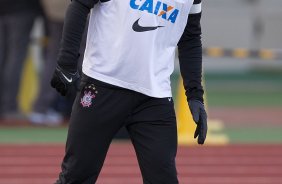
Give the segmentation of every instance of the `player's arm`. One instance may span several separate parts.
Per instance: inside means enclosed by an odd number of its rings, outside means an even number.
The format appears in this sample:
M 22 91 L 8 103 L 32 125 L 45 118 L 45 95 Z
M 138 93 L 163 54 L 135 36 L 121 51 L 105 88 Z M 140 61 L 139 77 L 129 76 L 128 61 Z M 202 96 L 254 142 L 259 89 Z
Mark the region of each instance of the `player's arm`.
M 86 24 L 88 15 L 90 11 L 99 0 L 72 0 L 70 4 L 67 9 L 65 17 L 62 37 L 61 44 L 58 56 L 57 65 L 55 72 L 51 81 L 51 85 L 60 93 L 64 96 L 66 95 L 72 85 L 77 83 L 79 76 L 77 70 L 77 66 L 79 55 L 79 50 L 82 37 Z
M 202 11 L 201 10 L 201 0 L 194 0 L 194 3 L 191 9 L 186 27 L 184 32 L 178 44 L 179 59 L 181 75 L 182 75 L 188 103 L 194 120 L 197 125 L 194 137 L 198 137 L 198 143 L 203 144 L 205 140 L 207 131 L 207 117 L 204 106 L 204 101 L 203 96 L 204 92 L 202 84 L 202 58 L 201 23 L 200 23 Z
M 80 42 L 81 44 L 82 37 L 86 24 L 88 15 L 90 11 L 94 6 L 94 5 L 99 0 L 72 0 L 66 12 L 64 23 L 63 33 L 62 38 L 61 45 L 58 57 L 58 64 L 59 66 L 63 66 L 71 71 L 75 72 L 76 71 L 79 54 Z
M 195 6 L 200 6 L 201 0 L 195 0 L 190 12 L 187 24 L 184 32 L 178 44 L 179 59 L 181 74 L 183 78 L 184 82 L 184 86 L 186 91 L 186 95 L 189 100 L 193 99 L 198 100 L 203 103 L 204 102 L 203 97 L 203 92 L 204 94 L 203 88 L 201 83 L 202 79 L 202 57 L 201 26 L 200 22 L 201 18 L 201 10 Z

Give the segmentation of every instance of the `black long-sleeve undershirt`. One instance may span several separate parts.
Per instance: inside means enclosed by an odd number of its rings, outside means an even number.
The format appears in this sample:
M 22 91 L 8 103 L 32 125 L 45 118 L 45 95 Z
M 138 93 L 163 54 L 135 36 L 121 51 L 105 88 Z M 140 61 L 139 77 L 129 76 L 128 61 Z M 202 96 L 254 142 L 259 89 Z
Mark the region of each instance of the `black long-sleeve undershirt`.
M 188 100 L 194 99 L 198 100 L 202 102 L 204 101 L 203 97 L 204 91 L 201 83 L 202 81 L 202 57 L 201 26 L 200 22 L 201 16 L 201 12 L 196 14 L 190 14 L 188 20 L 185 30 L 178 44 L 179 60 L 181 74 L 183 79 L 184 87 L 186 91 L 186 95 Z
M 71 72 L 75 72 L 77 69 L 77 65 L 78 61 L 80 44 L 82 39 L 82 37 L 86 24 L 88 15 L 91 9 L 96 4 L 98 0 L 73 0 L 69 6 L 67 10 L 64 23 L 63 34 L 61 44 L 61 46 L 58 57 L 58 65 L 59 65 Z

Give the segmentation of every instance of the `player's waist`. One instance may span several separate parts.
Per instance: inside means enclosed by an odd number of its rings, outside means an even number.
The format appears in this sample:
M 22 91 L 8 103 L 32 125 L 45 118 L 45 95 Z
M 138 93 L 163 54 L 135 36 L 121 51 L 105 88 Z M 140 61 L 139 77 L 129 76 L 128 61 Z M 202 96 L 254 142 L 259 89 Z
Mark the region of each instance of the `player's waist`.
M 109 83 L 104 82 L 100 80 L 94 78 L 86 75 L 87 74 L 82 73 L 81 80 L 83 82 L 89 82 L 97 85 L 98 86 L 107 87 L 105 88 L 119 89 L 121 90 L 126 89 L 115 85 L 113 85 Z
M 169 78 L 166 78 L 166 80 L 156 80 L 156 78 L 153 79 L 155 80 L 150 80 L 149 78 L 145 78 L 139 77 L 139 79 L 133 80 L 130 76 L 130 75 L 126 78 L 120 78 L 116 76 L 111 76 L 95 71 L 92 70 L 88 67 L 84 65 L 83 68 L 83 73 L 93 79 L 92 80 L 92 81 L 99 82 L 99 84 L 106 85 L 111 85 L 110 87 L 117 89 L 126 89 L 138 92 L 144 94 L 148 96 L 159 98 L 167 97 L 171 97 L 171 89 L 170 82 Z

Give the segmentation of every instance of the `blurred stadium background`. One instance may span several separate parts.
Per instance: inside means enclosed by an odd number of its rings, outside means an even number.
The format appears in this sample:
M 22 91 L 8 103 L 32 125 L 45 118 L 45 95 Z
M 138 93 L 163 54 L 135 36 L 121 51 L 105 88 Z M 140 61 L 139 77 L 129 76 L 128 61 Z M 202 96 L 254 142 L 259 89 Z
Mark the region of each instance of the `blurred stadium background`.
M 203 2 L 203 17 L 202 21 L 203 33 L 205 86 L 206 90 L 206 101 L 209 117 L 209 133 L 206 146 L 196 146 L 193 138 L 194 125 L 189 116 L 183 92 L 179 86 L 181 82 L 177 61 L 175 72 L 172 77 L 173 89 L 179 123 L 179 139 L 180 145 L 177 158 L 180 184 L 282 184 L 282 28 L 282 1 L 276 0 L 212 0 Z M 43 184 L 52 183 L 58 174 L 63 153 L 67 130 L 67 126 L 53 127 L 39 127 L 31 126 L 27 122 L 10 124 L 0 122 L 0 184 Z M 139 171 L 132 147 L 127 140 L 116 140 L 111 147 L 98 184 L 142 184 Z M 40 67 L 42 61 L 38 52 L 42 35 L 42 21 L 38 19 L 33 31 L 33 41 L 30 48 L 30 53 L 25 65 L 25 70 L 22 80 L 22 89 L 18 98 L 23 111 L 29 113 L 30 105 L 37 92 L 38 80 L 35 70 Z

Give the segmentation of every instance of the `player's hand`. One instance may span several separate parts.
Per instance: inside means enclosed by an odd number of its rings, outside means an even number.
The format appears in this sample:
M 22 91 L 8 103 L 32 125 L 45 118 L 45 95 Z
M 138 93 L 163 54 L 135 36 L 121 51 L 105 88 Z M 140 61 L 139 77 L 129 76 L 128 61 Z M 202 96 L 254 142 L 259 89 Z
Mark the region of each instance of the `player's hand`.
M 51 86 L 57 90 L 62 96 L 66 96 L 70 91 L 73 87 L 77 89 L 78 88 L 79 78 L 80 77 L 78 71 L 74 72 L 76 73 L 69 72 L 63 69 L 59 66 L 57 64 L 55 71 L 51 80 Z
M 192 114 L 192 115 L 194 121 L 197 125 L 194 135 L 194 138 L 197 138 L 198 136 L 198 144 L 204 144 L 206 138 L 208 126 L 207 125 L 207 114 L 205 110 L 204 104 L 201 102 L 197 100 L 189 100 L 188 102 L 190 110 Z

